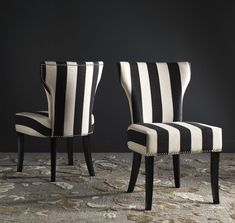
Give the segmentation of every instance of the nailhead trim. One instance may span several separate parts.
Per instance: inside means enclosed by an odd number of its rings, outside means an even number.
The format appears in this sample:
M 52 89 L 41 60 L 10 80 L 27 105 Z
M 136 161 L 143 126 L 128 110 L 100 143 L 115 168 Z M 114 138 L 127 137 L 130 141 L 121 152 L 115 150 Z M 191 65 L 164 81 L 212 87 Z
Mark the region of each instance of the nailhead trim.
M 187 151 L 183 152 L 175 153 L 146 153 L 145 156 L 154 156 L 161 155 L 159 156 L 164 155 L 173 155 L 186 154 L 190 154 L 205 153 L 220 152 L 222 152 L 222 148 L 220 151 L 208 150 L 202 150 L 201 152 L 197 152 L 193 153 L 189 151 L 185 152 Z

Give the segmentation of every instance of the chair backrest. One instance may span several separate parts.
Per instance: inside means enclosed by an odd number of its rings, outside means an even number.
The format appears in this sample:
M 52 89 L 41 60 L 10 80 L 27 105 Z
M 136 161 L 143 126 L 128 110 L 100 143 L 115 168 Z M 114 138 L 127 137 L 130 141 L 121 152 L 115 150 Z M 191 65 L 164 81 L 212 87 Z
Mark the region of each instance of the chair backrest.
M 103 62 L 100 61 L 96 62 L 63 62 L 47 61 L 41 63 L 41 76 L 47 96 L 49 117 L 52 124 L 52 136 L 62 137 L 64 136 L 87 135 L 93 131 L 92 118 L 92 113 L 95 95 L 97 87 L 101 78 L 103 67 Z
M 183 97 L 191 77 L 190 64 L 189 62 L 163 63 L 130 62 L 120 62 L 120 78 L 121 84 L 125 91 L 128 99 L 131 115 L 132 123 L 144 123 L 163 122 L 182 121 L 182 111 Z

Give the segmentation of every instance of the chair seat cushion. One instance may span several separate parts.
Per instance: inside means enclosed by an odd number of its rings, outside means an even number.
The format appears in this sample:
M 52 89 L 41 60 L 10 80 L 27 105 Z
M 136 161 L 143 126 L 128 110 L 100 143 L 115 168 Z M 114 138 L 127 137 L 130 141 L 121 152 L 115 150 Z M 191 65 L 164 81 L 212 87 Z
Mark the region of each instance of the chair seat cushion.
M 16 113 L 16 118 L 15 127 L 17 132 L 22 133 L 28 135 L 39 137 L 51 137 L 52 135 L 52 124 L 50 118 L 49 120 L 48 112 L 46 111 L 39 111 L 35 112 L 24 112 Z M 92 113 L 92 126 L 94 126 L 94 117 Z
M 146 156 L 150 156 L 160 154 L 170 154 L 191 153 L 214 152 L 220 152 L 222 149 L 222 130 L 221 128 L 194 122 L 172 122 L 170 123 L 149 123 L 133 124 L 129 126 L 127 135 L 128 139 L 128 148 L 134 151 Z
M 48 116 L 48 112 L 38 111 L 40 112 L 24 112 L 16 113 L 16 123 L 15 128 L 16 126 L 16 131 L 21 133 L 33 136 L 42 137 L 49 137 L 52 135 L 51 130 L 51 121 Z

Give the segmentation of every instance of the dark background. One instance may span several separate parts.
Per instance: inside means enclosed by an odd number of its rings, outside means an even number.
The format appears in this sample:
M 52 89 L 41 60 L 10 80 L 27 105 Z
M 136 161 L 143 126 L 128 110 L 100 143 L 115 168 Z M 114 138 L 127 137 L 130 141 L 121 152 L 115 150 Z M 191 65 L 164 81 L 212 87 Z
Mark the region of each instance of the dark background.
M 1 103 L 0 114 L 0 151 L 16 151 L 16 136 L 14 128 L 14 113 L 18 111 L 33 111 L 47 109 L 46 98 L 40 80 L 40 60 L 91 60 L 101 60 L 105 62 L 103 76 L 97 92 L 94 110 L 95 118 L 95 133 L 93 139 L 93 151 L 100 152 L 126 152 L 126 129 L 130 121 L 129 110 L 127 100 L 118 80 L 118 71 L 116 63 L 121 60 L 144 61 L 190 61 L 192 65 L 192 79 L 185 97 L 184 106 L 184 120 L 194 120 L 223 127 L 224 152 L 234 152 L 235 136 L 235 101 L 234 97 L 235 89 L 235 78 L 234 70 L 235 56 L 235 6 L 234 1 L 205 1 L 196 0 L 174 1 L 170 0 L 154 1 L 150 0 L 136 1 L 127 0 L 111 1 L 86 1 L 72 0 L 56 1 L 8 0 L 0 2 L 0 26 L 1 30 L 0 41 L 0 97 Z M 42 139 L 27 137 L 26 152 L 49 151 L 48 139 Z M 64 151 L 65 145 L 62 139 L 58 150 Z M 78 141 L 76 151 L 81 151 L 80 142 Z

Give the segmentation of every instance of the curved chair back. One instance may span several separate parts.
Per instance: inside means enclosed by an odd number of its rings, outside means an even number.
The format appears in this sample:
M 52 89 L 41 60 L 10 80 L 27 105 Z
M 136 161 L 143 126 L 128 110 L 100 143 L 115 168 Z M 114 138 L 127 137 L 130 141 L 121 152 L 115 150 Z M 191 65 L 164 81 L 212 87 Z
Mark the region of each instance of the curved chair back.
M 120 77 L 122 86 L 124 89 L 128 98 L 131 115 L 132 123 L 146 123 L 163 122 L 182 121 L 182 107 L 184 94 L 189 83 L 191 75 L 190 62 L 160 63 L 132 62 L 120 62 Z
M 79 63 L 75 62 L 63 62 L 47 61 L 41 63 L 41 76 L 47 96 L 49 117 L 52 123 L 52 136 L 62 137 L 64 136 L 87 135 L 93 132 L 92 113 L 95 95 L 97 87 L 101 78 L 103 66 L 103 62 L 100 61 L 96 62 L 83 62 Z

